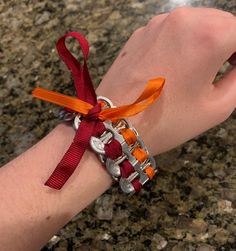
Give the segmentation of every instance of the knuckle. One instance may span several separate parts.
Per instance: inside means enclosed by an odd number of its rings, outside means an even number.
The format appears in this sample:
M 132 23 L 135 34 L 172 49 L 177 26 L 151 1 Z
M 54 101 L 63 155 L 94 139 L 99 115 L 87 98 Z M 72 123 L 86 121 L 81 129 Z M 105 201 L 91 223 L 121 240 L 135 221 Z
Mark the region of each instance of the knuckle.
M 184 7 L 180 7 L 176 8 L 170 12 L 169 18 L 173 20 L 178 22 L 179 21 L 181 22 L 182 20 L 187 18 L 189 15 L 189 10 L 192 8 Z
M 167 17 L 169 13 L 165 13 L 158 15 L 151 18 L 148 22 L 146 26 L 147 27 L 157 26 L 162 21 Z
M 170 12 L 168 17 L 167 18 L 166 23 L 169 28 L 175 32 L 182 32 L 180 33 L 186 32 L 188 31 L 188 27 L 193 24 L 192 23 L 191 16 L 191 12 L 189 11 L 191 8 L 184 7 L 180 7 L 175 9 Z
M 181 34 L 188 39 L 191 39 L 191 43 L 195 43 L 195 44 L 204 48 L 216 49 L 223 44 L 224 38 L 221 34 L 225 34 L 226 27 L 226 23 L 229 23 L 225 17 L 213 16 L 206 18 L 198 16 L 192 16 L 193 12 L 191 7 L 181 7 L 175 9 L 171 11 L 167 19 L 168 20 L 168 24 L 171 30 L 175 33 Z
M 158 23 L 158 18 L 159 20 L 158 16 L 156 16 L 152 17 L 149 21 L 148 20 L 147 27 L 152 26 Z
M 129 41 L 134 40 L 132 39 L 137 39 L 140 35 L 141 34 L 143 33 L 144 27 L 140 27 L 138 28 L 132 32 L 131 37 L 130 35 Z
M 138 28 L 134 31 L 132 35 L 134 35 L 134 36 L 139 34 L 143 32 L 144 28 L 145 27 L 140 27 Z

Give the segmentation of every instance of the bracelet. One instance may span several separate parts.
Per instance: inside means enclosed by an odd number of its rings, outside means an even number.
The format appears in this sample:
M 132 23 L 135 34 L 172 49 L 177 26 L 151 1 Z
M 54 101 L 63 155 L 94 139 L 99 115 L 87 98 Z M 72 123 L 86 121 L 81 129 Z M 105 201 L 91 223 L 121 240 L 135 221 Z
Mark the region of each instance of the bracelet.
M 69 32 L 60 38 L 57 43 L 57 50 L 60 57 L 65 63 L 72 74 L 76 91 L 77 97 L 72 97 L 38 87 L 33 90 L 32 96 L 61 106 L 65 108 L 60 112 L 59 117 L 65 121 L 73 121 L 73 126 L 76 131 L 74 139 L 69 148 L 53 172 L 44 185 L 58 190 L 62 188 L 78 166 L 81 159 L 85 151 L 89 145 L 98 155 L 101 161 L 106 167 L 106 169 L 110 174 L 119 184 L 122 190 L 127 194 L 133 194 L 140 191 L 143 185 L 149 180 L 151 180 L 157 171 L 155 160 L 150 156 L 146 146 L 140 137 L 137 131 L 126 118 L 142 112 L 159 98 L 166 80 L 161 77 L 149 80 L 140 96 L 131 104 L 115 107 L 109 99 L 104 97 L 97 97 L 90 77 L 86 61 L 88 59 L 89 47 L 87 40 L 79 33 L 75 32 Z M 72 55 L 65 45 L 65 41 L 67 37 L 73 37 L 78 41 L 81 47 L 84 59 L 83 65 Z
M 140 137 L 136 129 L 132 126 L 130 122 L 124 119 L 122 119 L 114 122 L 108 121 L 103 122 L 104 127 L 101 131 L 99 137 L 92 136 L 90 139 L 90 145 L 93 150 L 98 156 L 101 162 L 105 165 L 106 169 L 113 179 L 118 182 L 122 191 L 128 195 L 132 195 L 136 192 L 139 192 L 145 183 L 153 178 L 157 171 L 156 163 L 153 157 L 149 155 L 148 150 L 143 141 Z M 59 119 L 66 121 L 73 121 L 73 126 L 75 130 L 78 130 L 81 122 L 81 116 L 82 115 L 63 110 L 59 114 Z M 115 107 L 107 97 L 97 96 L 98 103 L 102 104 L 102 108 L 105 109 Z M 116 153 L 110 153 L 109 148 L 115 148 Z

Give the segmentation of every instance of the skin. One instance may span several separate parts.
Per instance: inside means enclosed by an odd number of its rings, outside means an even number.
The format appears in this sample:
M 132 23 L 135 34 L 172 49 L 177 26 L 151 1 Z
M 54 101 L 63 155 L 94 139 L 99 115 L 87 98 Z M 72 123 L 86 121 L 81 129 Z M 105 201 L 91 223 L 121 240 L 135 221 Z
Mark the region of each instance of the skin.
M 135 31 L 104 78 L 98 92 L 111 98 L 117 104 L 121 104 L 126 100 L 134 100 L 144 87 L 147 79 L 163 76 L 166 78 L 166 85 L 158 102 L 134 119 L 137 125 L 142 124 L 139 130 L 154 154 L 163 152 L 183 143 L 227 119 L 236 106 L 236 73 L 235 68 L 218 83 L 213 85 L 215 77 L 220 68 L 236 50 L 236 18 L 230 13 L 214 9 L 192 8 L 178 8 L 170 13 L 156 16 L 145 26 Z M 153 143 L 153 138 L 158 139 L 159 144 Z M 122 72 L 117 79 L 117 72 Z M 131 72 L 134 65 L 136 70 Z M 110 82 L 109 87 L 104 83 Z M 149 130 L 148 136 L 144 133 Z
M 119 105 L 132 102 L 142 91 L 147 80 L 163 75 L 166 79 L 166 84 L 160 98 L 157 102 L 142 113 L 130 119 L 142 136 L 152 154 L 157 154 L 171 149 L 181 144 L 227 119 L 236 107 L 236 72 L 234 68 L 218 82 L 213 84 L 214 79 L 221 65 L 230 58 L 231 63 L 235 63 L 235 56 L 230 57 L 236 50 L 236 19 L 232 14 L 214 9 L 206 9 L 180 8 L 169 13 L 156 16 L 145 26 L 134 32 L 105 76 L 97 90 L 97 94 L 106 96 L 112 100 L 114 104 Z M 0 233 L 0 241 L 2 250 L 38 250 L 66 223 L 106 190 L 113 182 L 93 153 L 87 150 L 79 166 L 63 188 L 59 191 L 53 190 L 43 185 L 69 146 L 75 133 L 71 127 L 61 124 L 38 143 L 23 154 L 0 169 L 0 191 L 4 191 L 0 196 L 0 212 L 1 216 Z M 87 169 L 92 167 L 92 172 Z

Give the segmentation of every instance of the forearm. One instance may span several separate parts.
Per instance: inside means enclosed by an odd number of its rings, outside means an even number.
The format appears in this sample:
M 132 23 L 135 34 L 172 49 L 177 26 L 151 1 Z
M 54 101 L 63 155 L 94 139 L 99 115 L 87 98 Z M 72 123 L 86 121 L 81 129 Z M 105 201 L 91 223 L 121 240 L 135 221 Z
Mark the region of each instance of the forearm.
M 112 180 L 98 159 L 95 153 L 89 150 L 86 151 L 79 165 L 61 190 L 55 190 L 43 185 L 49 177 L 69 147 L 74 138 L 75 132 L 73 128 L 64 124 L 60 124 L 38 143 L 21 155 L 0 169 L 0 212 L 1 216 L 0 225 L 0 240 L 3 250 L 37 250 L 41 247 L 61 228 L 74 216 L 81 211 L 111 186 Z M 103 80 L 96 91 L 98 95 L 104 95 L 110 98 L 117 105 L 122 105 L 123 99 L 117 98 L 117 92 L 110 92 L 109 86 L 112 81 L 108 78 L 107 80 Z M 136 116 L 129 119 L 140 132 L 139 121 L 140 117 Z M 137 90 L 133 89 L 131 94 L 124 101 L 128 103 L 138 95 Z M 144 139 L 151 153 L 153 148 L 153 142 L 146 140 L 146 134 Z
M 43 139 L 23 154 L 0 169 L 0 211 L 1 215 L 0 232 L 0 241 L 2 250 L 37 250 L 48 241 L 48 239 L 73 217 L 107 189 L 111 185 L 112 181 L 110 177 L 103 168 L 101 164 L 94 153 L 87 151 L 83 157 L 77 169 L 62 189 L 58 191 L 43 185 L 54 169 L 73 140 L 74 132 L 72 127 L 62 124 L 57 127 Z

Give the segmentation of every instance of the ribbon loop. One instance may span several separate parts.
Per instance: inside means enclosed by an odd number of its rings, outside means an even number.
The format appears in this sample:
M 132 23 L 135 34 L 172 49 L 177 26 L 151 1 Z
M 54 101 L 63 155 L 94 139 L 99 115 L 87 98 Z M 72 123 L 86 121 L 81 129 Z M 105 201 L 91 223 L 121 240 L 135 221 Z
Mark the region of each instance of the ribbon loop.
M 74 82 L 75 87 L 78 98 L 82 100 L 92 104 L 93 105 L 95 105 L 97 101 L 96 96 L 87 66 L 86 60 L 88 59 L 89 51 L 89 46 L 88 42 L 84 37 L 82 34 L 75 32 L 69 32 L 63 36 L 59 39 L 56 46 L 58 53 L 60 57 L 64 62 L 67 66 L 70 71 L 71 71 Z M 65 40 L 69 37 L 71 37 L 76 39 L 79 43 L 81 47 L 84 59 L 83 67 L 82 68 L 79 62 L 71 53 L 67 48 L 65 44 Z
M 87 41 L 80 33 L 74 32 L 70 32 L 66 34 L 59 39 L 56 45 L 57 50 L 60 57 L 71 71 L 73 75 L 74 74 L 75 75 L 80 73 L 81 66 L 77 59 L 73 56 L 67 48 L 65 42 L 66 38 L 71 37 L 75 38 L 77 40 L 81 47 L 85 62 L 88 58 L 89 54 L 89 45 Z

